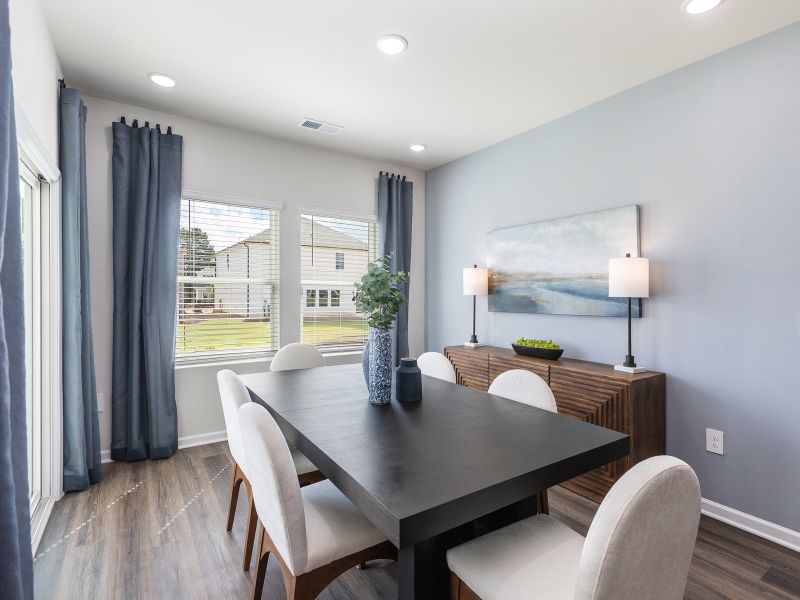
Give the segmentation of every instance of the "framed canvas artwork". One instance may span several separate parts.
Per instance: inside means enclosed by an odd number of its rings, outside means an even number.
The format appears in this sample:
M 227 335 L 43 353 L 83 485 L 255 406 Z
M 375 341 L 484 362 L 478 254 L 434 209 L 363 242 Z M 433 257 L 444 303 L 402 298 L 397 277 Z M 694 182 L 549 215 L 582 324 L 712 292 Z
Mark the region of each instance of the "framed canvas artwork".
M 631 205 L 622 207 L 495 230 L 488 233 L 489 310 L 493 312 L 556 314 L 600 316 L 627 316 L 627 298 L 608 298 L 608 262 L 610 258 L 624 257 L 628 252 L 632 256 L 639 256 L 639 206 Z M 641 317 L 641 300 L 635 299 L 633 303 L 633 317 Z

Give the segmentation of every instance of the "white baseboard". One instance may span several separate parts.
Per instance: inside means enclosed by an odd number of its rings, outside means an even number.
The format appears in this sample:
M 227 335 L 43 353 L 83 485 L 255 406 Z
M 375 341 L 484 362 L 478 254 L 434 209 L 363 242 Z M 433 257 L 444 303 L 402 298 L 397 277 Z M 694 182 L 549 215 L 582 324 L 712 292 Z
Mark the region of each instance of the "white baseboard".
M 710 517 L 758 536 L 800 553 L 800 532 L 794 531 L 782 526 L 737 510 L 704 498 L 701 501 L 701 513 Z
M 180 449 L 215 443 L 227 440 L 227 434 L 225 430 L 181 437 L 178 440 L 178 448 Z M 112 462 L 110 455 L 110 450 L 103 450 L 101 453 L 101 463 L 107 463 Z

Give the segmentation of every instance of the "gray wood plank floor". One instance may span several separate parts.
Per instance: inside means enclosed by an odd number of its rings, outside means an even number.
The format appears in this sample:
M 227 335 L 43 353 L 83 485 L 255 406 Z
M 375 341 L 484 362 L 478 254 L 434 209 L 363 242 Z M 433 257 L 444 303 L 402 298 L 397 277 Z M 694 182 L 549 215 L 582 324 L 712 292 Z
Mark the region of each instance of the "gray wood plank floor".
M 36 598 L 49 599 L 186 599 L 249 598 L 252 592 L 252 576 L 241 569 L 247 494 L 241 493 L 233 532 L 224 531 L 231 473 L 230 460 L 225 443 L 182 450 L 169 460 L 104 465 L 104 481 L 85 492 L 70 494 L 56 504 L 34 561 Z M 800 555 L 703 516 L 686 592 L 686 599 L 800 599 Z M 319 600 L 391 600 L 396 598 L 396 564 L 388 561 L 371 564 L 364 570 L 350 570 L 327 588 Z M 551 514 L 585 535 L 597 507 L 594 503 L 560 488 L 550 491 Z M 275 562 L 271 560 L 263 599 L 284 599 L 283 584 Z

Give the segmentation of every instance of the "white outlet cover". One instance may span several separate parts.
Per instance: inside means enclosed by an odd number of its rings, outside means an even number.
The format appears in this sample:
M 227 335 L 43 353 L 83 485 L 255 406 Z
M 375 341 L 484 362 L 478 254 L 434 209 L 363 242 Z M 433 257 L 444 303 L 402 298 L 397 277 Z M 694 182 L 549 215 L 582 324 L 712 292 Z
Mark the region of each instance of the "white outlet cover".
M 722 431 L 709 428 L 706 429 L 706 451 L 722 455 L 724 454 L 724 434 Z
M 103 393 L 99 392 L 97 394 L 97 412 L 100 413 L 104 412 L 105 407 L 104 404 L 104 398 Z

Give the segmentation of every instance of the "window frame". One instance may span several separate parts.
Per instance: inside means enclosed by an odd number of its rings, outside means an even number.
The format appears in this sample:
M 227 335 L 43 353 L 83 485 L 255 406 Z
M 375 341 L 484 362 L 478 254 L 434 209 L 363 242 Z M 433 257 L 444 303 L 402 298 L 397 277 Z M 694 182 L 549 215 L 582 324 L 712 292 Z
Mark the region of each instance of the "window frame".
M 281 304 L 283 300 L 281 296 L 282 287 L 281 282 L 282 275 L 281 264 L 281 231 L 284 206 L 282 202 L 243 196 L 223 194 L 184 189 L 181 193 L 181 200 L 221 203 L 236 207 L 260 209 L 274 211 L 278 221 L 278 237 L 275 256 L 278 272 L 276 280 L 272 283 L 278 302 L 277 310 L 270 310 L 270 321 L 275 328 L 275 332 L 271 337 L 275 347 L 268 349 L 262 347 L 246 348 L 233 348 L 217 350 L 199 350 L 190 352 L 178 353 L 177 348 L 178 315 L 177 294 L 176 290 L 175 368 L 224 364 L 256 360 L 269 360 L 282 345 Z M 180 279 L 176 278 L 176 285 Z

